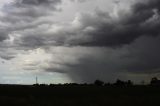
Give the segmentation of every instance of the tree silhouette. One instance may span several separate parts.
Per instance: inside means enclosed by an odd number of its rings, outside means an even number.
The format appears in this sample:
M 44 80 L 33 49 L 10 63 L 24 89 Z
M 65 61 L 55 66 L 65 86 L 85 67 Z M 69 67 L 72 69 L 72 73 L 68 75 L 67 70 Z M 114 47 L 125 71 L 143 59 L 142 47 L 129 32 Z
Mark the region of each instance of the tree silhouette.
M 155 85 L 158 86 L 156 85 L 160 86 L 160 79 L 159 81 L 157 77 L 153 77 L 151 80 L 150 84 L 153 85 Z
M 104 82 L 100 80 L 95 80 L 94 84 L 98 86 L 103 86 L 104 84 Z
M 115 84 L 115 85 L 120 86 L 124 86 L 125 84 L 125 82 L 118 79 L 117 80 Z
M 130 80 L 129 80 L 126 82 L 127 86 L 132 86 L 133 84 L 134 83 Z
M 154 81 L 152 82 L 157 81 L 158 81 L 158 78 L 157 77 L 153 77 L 151 80 L 151 82 Z

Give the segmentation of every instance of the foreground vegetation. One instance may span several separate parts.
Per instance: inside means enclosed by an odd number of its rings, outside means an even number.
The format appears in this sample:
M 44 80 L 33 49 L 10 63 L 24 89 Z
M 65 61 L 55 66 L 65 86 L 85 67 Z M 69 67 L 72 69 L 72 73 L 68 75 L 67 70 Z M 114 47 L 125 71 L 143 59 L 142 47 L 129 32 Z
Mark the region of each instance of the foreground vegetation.
M 84 84 L 80 85 L 76 84 L 67 84 L 65 85 L 14 85 L 0 85 L 0 106 L 52 106 L 115 106 L 119 105 L 126 106 L 136 106 L 134 105 L 148 106 L 152 105 L 152 106 L 156 105 L 160 105 L 160 87 L 158 86 L 153 86 L 145 85 L 147 86 L 142 85 L 132 86 L 106 85 L 101 86 L 93 84 L 89 85 Z
M 126 106 L 136 106 L 134 105 L 149 106 L 160 105 L 160 82 L 157 78 L 153 78 L 152 77 L 150 85 L 134 85 L 132 81 L 128 80 L 129 81 L 124 81 L 118 80 L 114 83 L 113 84 L 107 83 L 102 82 L 104 81 L 97 80 L 92 84 L 78 84 L 74 83 L 66 84 L 60 84 L 56 85 L 52 84 L 48 85 L 43 84 L 27 85 L 0 85 L 0 106 L 115 106 L 119 105 Z

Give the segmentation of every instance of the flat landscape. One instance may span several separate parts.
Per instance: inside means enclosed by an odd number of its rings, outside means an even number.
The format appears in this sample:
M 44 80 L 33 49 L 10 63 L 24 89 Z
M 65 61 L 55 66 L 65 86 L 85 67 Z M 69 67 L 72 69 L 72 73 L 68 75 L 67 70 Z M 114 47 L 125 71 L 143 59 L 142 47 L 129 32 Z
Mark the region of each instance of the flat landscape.
M 0 0 L 0 106 L 160 106 L 160 0 Z
M 21 106 L 115 106 L 119 105 L 126 106 L 134 106 L 138 105 L 145 106 L 151 106 L 160 105 L 160 87 L 146 86 L 106 86 L 86 85 L 51 85 L 53 86 L 45 85 L 1 85 L 0 88 L 0 105 L 3 106 L 14 106 L 12 105 Z

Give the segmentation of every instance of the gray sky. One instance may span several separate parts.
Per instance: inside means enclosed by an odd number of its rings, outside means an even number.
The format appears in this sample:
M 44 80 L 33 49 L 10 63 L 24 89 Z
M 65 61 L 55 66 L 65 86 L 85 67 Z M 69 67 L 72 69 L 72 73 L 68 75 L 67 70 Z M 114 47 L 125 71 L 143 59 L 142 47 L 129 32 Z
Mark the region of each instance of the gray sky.
M 92 82 L 97 79 L 100 79 L 106 82 L 113 82 L 117 79 L 127 80 L 132 79 L 136 84 L 144 80 L 147 82 L 154 76 L 159 77 L 160 69 L 160 33 L 159 29 L 160 25 L 160 0 L 1 0 L 0 3 L 0 83 L 7 83 L 30 84 L 35 83 L 35 77 L 38 76 L 40 83 L 59 83 L 76 82 L 80 83 L 87 82 Z

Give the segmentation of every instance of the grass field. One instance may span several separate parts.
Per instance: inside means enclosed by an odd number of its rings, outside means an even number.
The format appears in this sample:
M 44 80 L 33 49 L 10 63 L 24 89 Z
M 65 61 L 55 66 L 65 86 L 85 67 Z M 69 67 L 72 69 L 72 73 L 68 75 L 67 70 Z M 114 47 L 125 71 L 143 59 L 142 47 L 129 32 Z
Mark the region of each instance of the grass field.
M 78 85 L 67 86 L 63 85 L 59 86 L 35 86 L 5 85 L 1 85 L 0 88 L 0 106 L 52 106 L 115 106 L 119 105 L 126 106 L 134 106 L 138 105 L 145 106 L 156 106 L 154 105 L 160 106 L 160 87 L 142 86 L 119 87 L 115 86 L 96 86 L 92 85 L 88 86 L 86 85 L 82 86 Z

